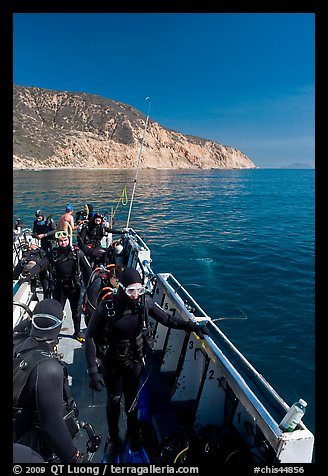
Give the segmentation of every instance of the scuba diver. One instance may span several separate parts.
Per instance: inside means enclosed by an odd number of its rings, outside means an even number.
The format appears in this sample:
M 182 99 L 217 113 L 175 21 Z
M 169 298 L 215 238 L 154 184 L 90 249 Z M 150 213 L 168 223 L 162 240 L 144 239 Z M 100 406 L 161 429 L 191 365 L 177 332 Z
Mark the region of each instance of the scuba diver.
M 75 213 L 75 220 L 77 227 L 77 231 L 79 234 L 82 228 L 83 224 L 85 224 L 90 220 L 91 220 L 94 214 L 93 209 L 93 205 L 86 203 L 88 204 L 84 204 L 83 209 Z
M 102 238 L 108 233 L 117 234 L 121 234 L 121 231 L 110 228 L 105 225 L 104 221 L 104 217 L 101 213 L 97 212 L 93 215 L 91 220 L 83 226 L 81 231 L 78 236 L 78 241 L 79 245 L 82 243 L 87 245 L 91 245 L 93 247 L 100 247 Z
M 143 337 L 142 333 L 144 322 L 144 307 L 141 303 L 141 297 L 146 291 L 139 273 L 136 269 L 127 266 L 120 275 L 117 292 L 100 301 L 92 315 L 86 333 L 85 349 L 90 388 L 100 392 L 102 386 L 106 386 L 107 396 L 107 405 L 106 409 L 108 429 L 109 434 L 105 446 L 106 462 L 115 462 L 120 446 L 119 428 L 120 408 L 120 401 L 124 393 L 125 412 L 127 416 L 127 432 L 126 436 L 131 445 L 138 428 L 137 412 L 136 407 L 131 411 L 137 393 L 144 364 Z M 163 325 L 175 329 L 181 329 L 187 332 L 195 332 L 202 340 L 208 332 L 205 326 L 200 326 L 190 320 L 186 321 L 177 315 L 167 313 L 149 296 L 145 296 L 145 304 L 148 310 L 148 314 Z M 98 369 L 97 360 L 101 362 Z
M 29 278 L 29 271 L 38 263 L 46 257 L 46 252 L 35 244 L 32 244 L 28 246 L 27 250 L 23 252 L 23 255 L 20 261 L 18 262 L 13 271 L 13 279 L 18 280 L 19 278 L 20 283 L 26 281 L 30 282 L 31 290 L 33 294 L 33 299 L 38 300 L 36 295 L 36 291 L 38 283 L 38 278 L 42 287 L 43 291 L 43 297 L 45 298 L 50 297 L 49 278 L 47 269 L 44 269 L 39 272 L 38 276 L 36 276 L 32 279 Z
M 77 413 L 76 405 L 71 396 L 67 381 L 67 371 L 62 360 L 56 350 L 63 317 L 63 310 L 61 305 L 57 300 L 48 298 L 38 303 L 34 308 L 29 336 L 21 341 L 14 349 L 13 368 L 14 443 L 26 446 L 39 454 L 46 462 L 55 462 L 59 461 L 65 463 L 80 463 L 84 462 L 84 456 L 74 445 L 72 440 L 79 429 L 75 417 Z
M 68 298 L 70 304 L 74 329 L 73 337 L 80 342 L 84 343 L 84 336 L 81 330 L 81 311 L 80 307 L 82 296 L 82 290 L 87 283 L 92 271 L 89 261 L 83 252 L 77 246 L 71 247 L 69 234 L 65 231 L 57 231 L 55 235 L 58 243 L 47 255 L 40 265 L 38 264 L 28 272 L 31 277 L 38 273 L 50 265 L 51 269 L 51 284 L 53 297 L 59 301 L 64 309 L 67 300 Z
M 56 225 L 50 214 L 46 219 L 45 212 L 39 209 L 35 213 L 36 218 L 33 223 L 32 237 L 39 239 L 41 244 L 41 248 L 46 252 L 50 250 L 52 246 L 52 241 L 55 237 Z
M 108 254 L 107 250 L 101 247 L 101 242 L 104 237 L 109 233 L 116 234 L 121 234 L 121 231 L 110 228 L 104 223 L 104 217 L 100 212 L 96 212 L 91 219 L 87 223 L 83 225 L 81 230 L 77 237 L 79 246 L 84 253 L 88 255 L 87 248 L 97 250 L 99 257 L 93 260 L 91 255 L 91 263 L 92 269 L 101 263 L 104 264 L 106 260 L 106 257 Z

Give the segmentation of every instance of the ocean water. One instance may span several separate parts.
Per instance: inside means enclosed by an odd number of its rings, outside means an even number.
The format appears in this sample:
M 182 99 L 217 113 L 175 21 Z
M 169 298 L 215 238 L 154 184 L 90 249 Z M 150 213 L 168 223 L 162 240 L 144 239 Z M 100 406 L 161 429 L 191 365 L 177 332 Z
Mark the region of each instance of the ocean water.
M 152 267 L 155 272 L 170 272 L 182 283 L 211 318 L 221 318 L 217 323 L 223 332 L 265 378 L 289 405 L 301 397 L 309 403 L 303 421 L 311 431 L 315 432 L 315 282 L 314 207 L 315 179 L 314 170 L 263 169 L 245 170 L 209 170 L 191 171 L 141 170 L 138 176 L 129 225 L 141 235 L 152 251 Z M 82 208 L 84 203 L 93 203 L 94 209 L 104 212 L 116 208 L 115 228 L 126 227 L 130 202 L 124 206 L 118 201 L 125 185 L 130 200 L 136 171 L 108 170 L 49 170 L 45 171 L 13 171 L 14 218 L 20 217 L 25 227 L 32 227 L 35 209 L 40 208 L 57 220 L 64 211 L 66 203 L 72 203 L 76 211 Z

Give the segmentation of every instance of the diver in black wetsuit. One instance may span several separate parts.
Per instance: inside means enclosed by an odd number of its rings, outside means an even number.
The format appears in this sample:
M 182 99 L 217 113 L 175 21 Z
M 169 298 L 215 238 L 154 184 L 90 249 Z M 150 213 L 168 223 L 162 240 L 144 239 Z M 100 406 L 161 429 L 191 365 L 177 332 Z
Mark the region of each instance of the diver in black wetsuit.
M 54 240 L 55 236 L 56 229 L 56 225 L 53 219 L 49 215 L 46 219 L 44 211 L 38 209 L 35 213 L 36 218 L 33 223 L 32 236 L 35 238 L 40 239 L 41 247 L 45 252 L 49 251 L 52 246 L 52 240 Z
M 74 435 L 70 434 L 69 425 L 65 423 L 64 417 L 67 411 L 67 406 L 72 404 L 65 382 L 67 375 L 64 365 L 55 351 L 62 322 L 63 312 L 61 304 L 53 299 L 45 299 L 37 304 L 33 313 L 30 335 L 16 346 L 14 357 L 13 390 L 14 412 L 14 443 L 18 443 L 29 447 L 41 455 L 45 461 L 53 461 L 57 457 L 64 463 L 82 463 L 84 458 L 82 454 L 77 450 L 72 441 Z
M 74 332 L 73 337 L 80 342 L 84 343 L 84 336 L 80 329 L 81 323 L 81 311 L 80 307 L 82 296 L 82 289 L 87 283 L 92 271 L 90 264 L 84 253 L 77 247 L 71 248 L 68 233 L 64 231 L 58 231 L 56 234 L 59 245 L 55 247 L 47 254 L 46 261 L 39 266 L 37 265 L 30 270 L 30 275 L 33 275 L 46 267 L 50 265 L 52 269 L 52 277 L 53 297 L 59 301 L 64 309 L 67 299 L 69 300 L 74 328 Z
M 83 209 L 78 211 L 75 216 L 75 220 L 77 227 L 77 232 L 80 233 L 83 226 L 85 224 L 89 221 L 92 220 L 94 214 L 93 209 L 93 205 L 86 203 L 88 204 L 84 204 Z
M 29 246 L 27 251 L 23 253 L 22 259 L 18 262 L 13 271 L 13 279 L 16 280 L 20 278 L 20 282 L 29 281 L 31 286 L 31 290 L 33 294 L 33 299 L 38 300 L 36 295 L 37 281 L 37 275 L 32 279 L 29 278 L 29 271 L 46 256 L 45 251 L 41 248 L 34 244 Z M 47 269 L 43 269 L 38 273 L 39 280 L 43 290 L 43 297 L 46 298 L 50 297 L 49 282 L 48 272 Z
M 120 275 L 118 291 L 113 300 L 104 300 L 100 302 L 92 315 L 86 334 L 85 348 L 90 388 L 99 391 L 105 384 L 107 393 L 107 417 L 109 436 L 107 440 L 105 449 L 109 463 L 117 452 L 120 444 L 119 433 L 120 401 L 123 392 L 127 417 L 127 438 L 136 433 L 137 418 L 136 411 L 129 411 L 137 393 L 143 364 L 143 340 L 142 336 L 143 320 L 143 308 L 140 304 L 140 296 L 145 292 L 139 272 L 133 268 L 125 268 Z M 167 313 L 147 295 L 146 304 L 149 315 L 164 325 L 176 329 L 182 329 L 188 332 L 194 332 L 201 338 L 208 333 L 207 329 L 198 325 L 191 320 L 187 322 L 180 317 Z M 101 359 L 101 374 L 96 363 L 96 358 Z
M 121 234 L 121 231 L 110 228 L 105 225 L 103 221 L 104 220 L 104 216 L 98 212 L 93 215 L 93 219 L 83 226 L 81 231 L 79 234 L 78 240 L 79 246 L 81 243 L 95 247 L 100 247 L 102 238 L 105 236 L 106 233 Z
M 82 228 L 77 237 L 79 246 L 83 252 L 87 255 L 90 260 L 90 263 L 93 269 L 100 264 L 104 264 L 108 262 L 107 257 L 110 250 L 107 250 L 101 247 L 101 240 L 107 233 L 118 234 L 123 233 L 119 230 L 115 230 L 106 226 L 104 222 L 104 216 L 98 212 L 93 215 L 92 219 L 82 226 Z

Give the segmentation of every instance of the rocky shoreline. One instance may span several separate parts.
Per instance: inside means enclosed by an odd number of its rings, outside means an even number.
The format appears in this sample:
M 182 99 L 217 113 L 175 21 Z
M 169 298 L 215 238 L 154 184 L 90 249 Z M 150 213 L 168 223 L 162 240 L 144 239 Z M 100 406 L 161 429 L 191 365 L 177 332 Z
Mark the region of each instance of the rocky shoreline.
M 132 169 L 136 167 L 145 125 L 145 115 L 128 105 L 90 94 L 48 90 L 39 88 L 14 86 L 14 125 L 13 168 L 22 170 L 59 168 L 122 169 Z M 232 169 L 255 168 L 256 166 L 245 154 L 238 149 L 199 137 L 184 135 L 176 131 L 162 127 L 156 121 L 150 120 L 148 126 L 139 168 L 156 169 Z

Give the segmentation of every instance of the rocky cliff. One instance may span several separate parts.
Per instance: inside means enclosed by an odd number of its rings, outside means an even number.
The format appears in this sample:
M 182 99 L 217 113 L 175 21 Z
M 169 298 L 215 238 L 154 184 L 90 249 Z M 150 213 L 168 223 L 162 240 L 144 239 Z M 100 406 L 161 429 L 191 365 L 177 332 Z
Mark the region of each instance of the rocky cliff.
M 20 169 L 72 167 L 85 168 L 132 168 L 136 167 L 145 125 L 146 116 L 129 105 L 90 94 L 48 90 L 39 88 L 14 86 L 13 109 L 14 138 L 13 151 L 13 168 Z M 139 164 L 143 168 L 170 168 L 174 169 L 191 168 L 254 168 L 255 164 L 245 155 L 240 150 L 198 137 L 184 135 L 178 132 L 163 127 L 150 119 Z

